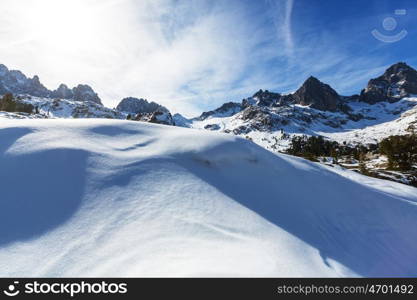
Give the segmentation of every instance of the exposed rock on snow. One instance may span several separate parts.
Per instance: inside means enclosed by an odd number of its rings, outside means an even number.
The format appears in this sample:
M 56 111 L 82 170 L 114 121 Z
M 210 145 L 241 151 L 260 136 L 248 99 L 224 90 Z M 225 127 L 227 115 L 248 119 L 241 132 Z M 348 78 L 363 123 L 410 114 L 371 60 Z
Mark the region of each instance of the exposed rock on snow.
M 293 99 L 295 103 L 305 106 L 309 106 L 312 108 L 325 111 L 335 111 L 339 108 L 340 102 L 340 97 L 337 92 L 328 85 L 321 82 L 316 78 L 311 76 L 306 80 L 303 84 L 295 93 L 289 97 Z
M 125 112 L 130 114 L 149 113 L 153 113 L 158 111 L 160 112 L 169 113 L 169 110 L 163 106 L 158 104 L 154 102 L 149 102 L 146 100 L 141 98 L 141 99 L 130 97 L 126 98 L 124 98 L 118 105 L 116 108 L 118 111 Z
M 417 103 L 417 98 L 404 96 L 412 93 L 415 80 L 416 71 L 402 62 L 390 67 L 377 81 L 382 82 L 401 85 L 400 91 L 397 95 L 394 102 L 389 100 L 386 95 L 394 96 L 392 89 L 384 88 L 378 101 L 364 101 L 364 91 L 361 96 L 355 95 L 349 97 L 341 96 L 329 86 L 311 76 L 295 93 L 286 95 L 261 90 L 240 103 L 228 103 L 215 110 L 205 113 L 198 118 L 191 119 L 186 122 L 182 122 L 180 126 L 213 130 L 240 135 L 249 138 L 267 149 L 275 151 L 283 151 L 289 146 L 289 140 L 294 135 L 320 135 L 340 143 L 357 144 L 375 143 L 388 136 L 410 133 L 410 128 L 416 127 L 417 119 L 416 107 Z M 371 79 L 369 87 L 369 96 L 374 86 Z
M 0 95 L 11 93 L 17 95 L 28 95 L 36 97 L 51 98 L 72 99 L 76 101 L 80 101 L 93 102 L 102 105 L 101 100 L 89 85 L 79 85 L 71 90 L 64 84 L 60 85 L 57 90 L 51 91 L 49 90 L 40 83 L 39 77 L 35 75 L 33 78 L 28 78 L 20 71 L 14 70 L 10 70 L 4 65 L 0 64 Z
M 133 120 L 138 121 L 153 123 L 167 125 L 174 125 L 174 121 L 170 113 L 168 112 L 154 111 L 156 112 L 148 113 L 138 113 Z
M 241 111 L 243 106 L 239 103 L 231 102 L 229 102 L 224 104 L 218 108 L 212 111 L 204 112 L 195 120 L 204 120 L 208 118 L 209 117 L 225 117 L 233 115 Z
M 22 72 L 15 70 L 10 70 L 4 65 L 0 64 L 0 94 L 12 93 L 15 94 L 29 94 L 34 96 L 43 97 L 47 97 L 50 95 L 50 91 L 43 86 L 39 81 L 39 77 L 35 75 L 33 78 L 27 78 Z
M 67 99 L 59 99 L 43 98 L 27 96 L 15 96 L 14 99 L 26 107 L 31 107 L 32 114 L 30 116 L 26 114 L 20 114 L 20 119 L 25 117 L 30 118 L 98 118 L 121 119 L 126 119 L 126 114 L 103 106 L 101 104 L 90 101 L 78 101 Z M 0 118 L 5 117 L 10 118 L 10 114 L 7 115 L 0 112 Z M 27 109 L 23 110 L 20 109 L 12 111 L 16 112 L 29 112 Z
M 382 76 L 370 80 L 366 88 L 361 93 L 360 100 L 372 104 L 383 101 L 397 101 L 402 98 L 417 94 L 417 71 L 406 64 L 407 63 L 400 62 L 389 67 Z
M 401 135 L 416 132 L 417 124 L 417 98 L 412 96 L 417 85 L 417 71 L 404 63 L 399 63 L 389 67 L 382 76 L 371 80 L 361 95 L 341 96 L 328 85 L 311 76 L 295 93 L 285 95 L 267 90 L 260 90 L 240 103 L 236 102 L 228 102 L 216 109 L 202 113 L 199 117 L 188 119 L 178 114 L 172 116 L 166 108 L 154 102 L 135 98 L 124 98 L 115 109 L 103 107 L 97 95 L 89 86 L 80 85 L 72 90 L 62 84 L 57 90 L 47 93 L 47 97 L 37 97 L 33 95 L 46 94 L 37 77 L 29 79 L 19 71 L 10 71 L 4 66 L 0 64 L 0 91 L 17 90 L 16 99 L 20 100 L 18 109 L 8 109 L 8 113 L 0 112 L 0 118 L 101 118 L 126 119 L 229 133 L 247 138 L 271 151 L 285 151 L 289 146 L 292 138 L 297 135 L 318 136 L 343 144 L 354 146 L 359 144 L 366 145 L 374 145 L 390 135 Z M 23 91 L 33 93 L 31 97 Z
M 52 92 L 52 97 L 56 98 L 65 99 L 72 99 L 74 96 L 74 94 L 72 90 L 68 88 L 65 84 L 61 84 L 56 90 Z
M 100 98 L 98 96 L 93 90 L 90 86 L 81 84 L 72 89 L 73 95 L 73 99 L 76 101 L 80 101 L 93 102 L 102 105 Z
M 262 91 L 264 90 L 260 90 L 252 96 L 252 98 L 257 106 L 273 106 L 278 104 L 281 99 L 281 95 L 278 93 L 269 92 L 268 90 Z M 254 103 L 253 102 L 247 99 L 243 99 L 242 105 L 246 107 Z

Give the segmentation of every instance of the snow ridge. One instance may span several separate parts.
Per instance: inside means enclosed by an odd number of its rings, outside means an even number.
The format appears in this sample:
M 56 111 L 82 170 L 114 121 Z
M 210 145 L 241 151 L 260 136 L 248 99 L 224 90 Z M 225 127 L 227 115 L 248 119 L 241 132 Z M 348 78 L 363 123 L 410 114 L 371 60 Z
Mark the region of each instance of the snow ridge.
M 361 175 L 347 170 L 332 168 L 298 158 L 272 153 L 239 137 L 203 131 L 129 121 L 91 119 L 87 120 L 52 119 L 46 120 L 4 120 L 0 124 L 0 179 L 1 200 L 0 205 L 0 276 L 290 276 L 417 276 L 417 245 L 414 241 L 417 231 L 417 195 L 414 188 Z

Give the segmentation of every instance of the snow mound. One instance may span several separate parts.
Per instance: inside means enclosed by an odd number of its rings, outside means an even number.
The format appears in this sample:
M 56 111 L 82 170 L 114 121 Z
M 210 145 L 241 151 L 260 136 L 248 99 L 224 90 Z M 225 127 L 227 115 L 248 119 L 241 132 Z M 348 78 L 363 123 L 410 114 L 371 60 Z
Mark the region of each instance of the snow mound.
M 396 183 L 367 177 L 346 170 L 332 168 L 285 155 L 276 155 L 246 140 L 228 135 L 196 130 L 128 121 L 91 119 L 87 120 L 3 120 L 0 129 L 0 276 L 274 276 L 417 276 L 417 189 Z

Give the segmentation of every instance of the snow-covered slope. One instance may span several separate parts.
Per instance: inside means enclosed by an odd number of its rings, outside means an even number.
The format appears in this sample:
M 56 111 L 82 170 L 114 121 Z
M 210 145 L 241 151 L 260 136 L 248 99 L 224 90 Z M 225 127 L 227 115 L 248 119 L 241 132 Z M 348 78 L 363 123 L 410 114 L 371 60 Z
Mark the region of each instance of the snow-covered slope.
M 373 105 L 368 105 L 361 103 L 354 103 L 350 105 L 357 112 L 363 115 L 367 115 L 369 119 L 356 122 L 351 122 L 345 125 L 342 130 L 332 130 L 323 131 L 317 130 L 316 134 L 325 136 L 332 140 L 340 142 L 347 142 L 357 144 L 374 144 L 389 136 L 409 134 L 415 132 L 417 128 L 417 97 L 408 97 L 394 103 L 380 102 Z
M 128 114 L 114 109 L 108 108 L 98 103 L 91 101 L 79 101 L 71 99 L 58 99 L 60 98 L 53 99 L 49 98 L 24 95 L 19 95 L 17 101 L 34 106 L 34 112 L 30 114 L 24 113 L 7 113 L 0 110 L 0 118 L 16 118 L 20 119 L 29 118 L 96 118 L 119 119 L 126 119 Z
M 320 135 L 340 143 L 345 142 L 352 144 L 361 144 L 376 143 L 389 136 L 405 134 L 412 132 L 411 128 L 417 127 L 417 97 L 408 97 L 394 103 L 380 102 L 372 105 L 364 102 L 352 101 L 347 102 L 350 108 L 349 114 L 338 112 L 322 111 L 296 104 L 274 107 L 260 107 L 255 104 L 240 112 L 221 115 L 211 115 L 204 119 L 193 118 L 187 123 L 183 121 L 183 126 L 199 129 L 206 129 L 214 131 L 231 133 L 244 137 L 248 137 L 258 144 L 269 150 L 285 150 L 288 146 L 292 135 Z
M 0 124 L 0 276 L 417 276 L 417 189 L 392 182 L 366 177 L 350 171 L 328 167 L 290 156 L 273 154 L 246 140 L 229 135 L 130 121 L 106 120 L 4 120 Z

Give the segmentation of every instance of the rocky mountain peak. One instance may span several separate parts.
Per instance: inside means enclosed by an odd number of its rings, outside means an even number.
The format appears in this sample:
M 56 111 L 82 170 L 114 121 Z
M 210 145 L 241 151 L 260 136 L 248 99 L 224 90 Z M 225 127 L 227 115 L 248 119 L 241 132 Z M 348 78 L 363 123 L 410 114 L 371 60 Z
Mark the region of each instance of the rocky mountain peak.
M 195 118 L 199 120 L 204 120 L 208 118 L 213 116 L 220 117 L 230 116 L 235 114 L 241 111 L 243 107 L 242 104 L 235 102 L 227 102 L 222 105 L 218 108 L 214 110 L 203 112 L 199 117 Z
M 89 85 L 79 85 L 71 90 L 65 84 L 61 84 L 57 90 L 52 91 L 46 88 L 41 82 L 38 75 L 36 75 L 31 78 L 26 77 L 20 70 L 10 70 L 4 65 L 0 63 L 0 95 L 3 94 L 10 93 L 16 95 L 27 95 L 46 98 L 52 98 L 73 99 L 79 101 L 91 101 L 96 103 L 102 105 L 101 100 Z
M 8 68 L 4 65 L 2 64 L 0 64 L 0 76 L 4 76 L 7 72 L 9 72 Z
M 395 74 L 412 72 L 416 72 L 416 70 L 415 70 L 404 62 L 399 62 L 389 67 L 385 72 L 383 76 L 387 77 L 389 75 Z
M 72 93 L 73 91 L 73 99 L 77 101 L 88 101 L 96 103 L 102 105 L 101 100 L 91 87 L 88 85 L 83 84 L 79 84 L 78 86 L 73 88 Z
M 138 113 L 132 120 L 139 121 L 153 123 L 158 124 L 169 125 L 173 126 L 175 124 L 172 116 L 170 112 L 156 111 L 152 112 L 148 112 L 150 113 L 142 112 L 144 113 Z
M 69 99 L 73 98 L 74 95 L 72 90 L 67 87 L 68 86 L 64 84 L 60 84 L 58 88 L 52 92 L 52 95 L 54 98 Z
M 146 99 L 130 97 L 128 97 L 121 100 L 121 101 L 116 108 L 118 111 L 125 112 L 132 114 L 147 113 L 152 113 L 157 111 L 167 113 L 169 113 L 169 110 L 165 107 L 154 102 L 148 102 Z
M 40 80 L 38 75 L 34 75 L 33 79 L 32 77 L 32 82 L 37 85 L 41 85 Z
M 261 89 L 252 96 L 253 100 L 254 98 L 256 102 L 256 105 L 261 106 L 271 106 L 277 103 L 281 97 L 281 94 L 268 91 L 269 90 L 263 90 Z
M 291 95 L 294 102 L 295 103 L 314 108 L 319 110 L 330 111 L 335 111 L 338 109 L 340 102 L 340 97 L 336 91 L 327 84 L 323 83 L 316 78 L 311 75 L 295 93 Z
M 320 85 L 323 83 L 320 80 L 313 76 L 309 76 L 305 81 L 303 85 Z
M 391 66 L 380 76 L 369 81 L 367 87 L 361 92 L 360 101 L 366 102 L 372 104 L 383 101 L 395 102 L 402 98 L 413 94 L 417 94 L 417 71 L 402 61 Z

